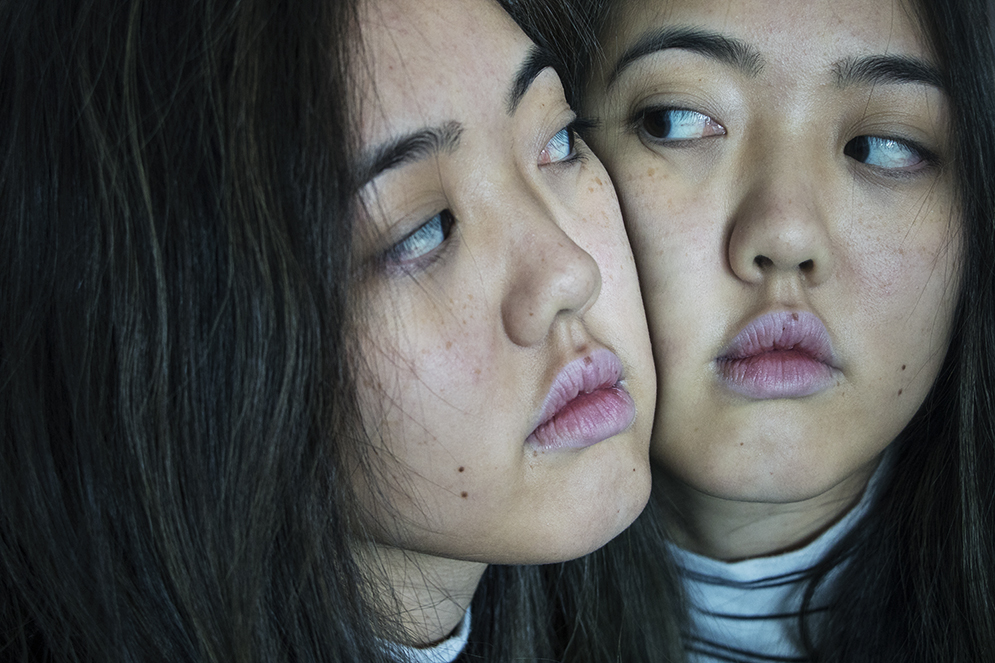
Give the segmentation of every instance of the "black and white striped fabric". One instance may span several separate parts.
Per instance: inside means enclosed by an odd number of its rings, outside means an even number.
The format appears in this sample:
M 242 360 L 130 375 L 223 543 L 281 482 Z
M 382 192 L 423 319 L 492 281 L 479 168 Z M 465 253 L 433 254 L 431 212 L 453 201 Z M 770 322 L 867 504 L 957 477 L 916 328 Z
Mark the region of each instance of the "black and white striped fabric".
M 873 476 L 859 503 L 838 522 L 807 546 L 784 554 L 729 563 L 704 557 L 672 545 L 671 550 L 680 568 L 691 606 L 691 632 L 684 635 L 689 663 L 802 663 L 809 660 L 803 653 L 798 623 L 807 573 L 860 519 L 871 503 L 883 470 L 883 462 Z M 827 609 L 818 591 L 810 607 L 810 615 Z M 821 586 L 831 585 L 837 569 Z

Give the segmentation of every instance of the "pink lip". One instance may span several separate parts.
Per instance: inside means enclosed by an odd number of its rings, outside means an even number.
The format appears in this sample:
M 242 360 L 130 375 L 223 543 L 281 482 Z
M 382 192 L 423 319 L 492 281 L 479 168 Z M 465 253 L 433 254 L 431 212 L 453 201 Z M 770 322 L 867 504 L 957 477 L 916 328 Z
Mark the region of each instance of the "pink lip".
M 812 313 L 801 311 L 781 311 L 763 315 L 753 320 L 737 335 L 716 360 L 721 377 L 732 392 L 754 399 L 799 398 L 815 394 L 835 384 L 835 362 L 829 335 L 822 321 Z
M 546 450 L 566 448 L 577 449 L 593 445 L 620 433 L 629 427 L 635 418 L 635 407 L 632 398 L 620 383 L 623 370 L 620 359 L 610 350 L 599 349 L 566 365 L 556 377 L 543 403 L 537 425 L 526 441 Z

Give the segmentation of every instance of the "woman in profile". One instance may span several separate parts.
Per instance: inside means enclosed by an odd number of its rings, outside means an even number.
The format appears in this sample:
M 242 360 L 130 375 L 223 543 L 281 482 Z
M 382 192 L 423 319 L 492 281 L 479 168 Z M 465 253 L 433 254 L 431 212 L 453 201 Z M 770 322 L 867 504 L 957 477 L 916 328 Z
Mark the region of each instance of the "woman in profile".
M 576 138 L 575 121 L 548 51 L 533 44 L 497 5 L 483 0 L 276 3 L 134 2 L 0 4 L 0 120 L 5 128 L 0 143 L 0 298 L 0 658 L 15 661 L 453 661 L 468 641 L 471 598 L 488 563 L 519 564 L 567 560 L 603 545 L 636 518 L 650 490 L 647 451 L 655 385 L 634 268 L 612 189 L 600 164 Z M 538 627 L 541 595 L 528 568 L 495 575 L 476 615 L 479 649 L 491 660 L 521 660 L 548 651 Z

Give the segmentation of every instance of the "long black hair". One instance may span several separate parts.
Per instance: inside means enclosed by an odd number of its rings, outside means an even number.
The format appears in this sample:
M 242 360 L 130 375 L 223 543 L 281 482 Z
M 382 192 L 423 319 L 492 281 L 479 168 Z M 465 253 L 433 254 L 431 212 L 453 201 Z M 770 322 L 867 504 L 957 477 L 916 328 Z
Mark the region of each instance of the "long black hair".
M 194 1 L 91 0 L 84 2 L 0 2 L 0 360 L 0 659 L 15 661 L 378 661 L 384 657 L 374 635 L 381 619 L 366 603 L 346 536 L 356 512 L 341 454 L 360 440 L 351 353 L 351 207 L 354 199 L 350 64 L 358 32 L 356 2 Z
M 803 628 L 815 661 L 989 661 L 995 658 L 995 466 L 995 54 L 991 0 L 929 0 L 912 8 L 940 59 L 945 77 L 944 86 L 951 103 L 956 149 L 955 164 L 963 226 L 962 285 L 951 343 L 942 372 L 919 412 L 896 443 L 894 464 L 880 496 L 866 517 L 814 572 L 808 599 L 829 568 L 848 558 L 831 588 L 834 601 L 828 615 Z

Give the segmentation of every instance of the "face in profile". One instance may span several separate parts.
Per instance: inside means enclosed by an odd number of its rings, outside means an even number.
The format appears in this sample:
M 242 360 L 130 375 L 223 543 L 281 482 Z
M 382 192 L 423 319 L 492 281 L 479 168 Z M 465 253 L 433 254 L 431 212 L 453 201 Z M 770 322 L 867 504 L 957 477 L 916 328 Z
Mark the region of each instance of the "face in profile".
M 960 226 L 954 192 L 947 102 L 932 53 L 904 4 L 891 0 L 781 0 L 633 0 L 622 4 L 605 44 L 606 56 L 590 87 L 589 111 L 601 121 L 592 143 L 616 183 L 641 277 L 659 379 L 658 407 L 652 454 L 679 481 L 710 496 L 743 501 L 788 502 L 808 499 L 853 481 L 858 492 L 880 453 L 908 423 L 934 382 L 948 346 L 957 292 Z
M 550 62 L 495 3 L 460 0 L 392 0 L 370 4 L 364 22 L 361 133 L 365 179 L 356 261 L 362 274 L 363 353 L 366 364 L 361 392 L 376 486 L 365 497 L 383 544 L 432 555 L 484 562 L 537 562 L 577 557 L 603 544 L 635 519 L 649 495 L 648 448 L 655 392 L 651 355 L 634 266 L 612 186 L 601 165 L 573 133 L 574 116 Z

